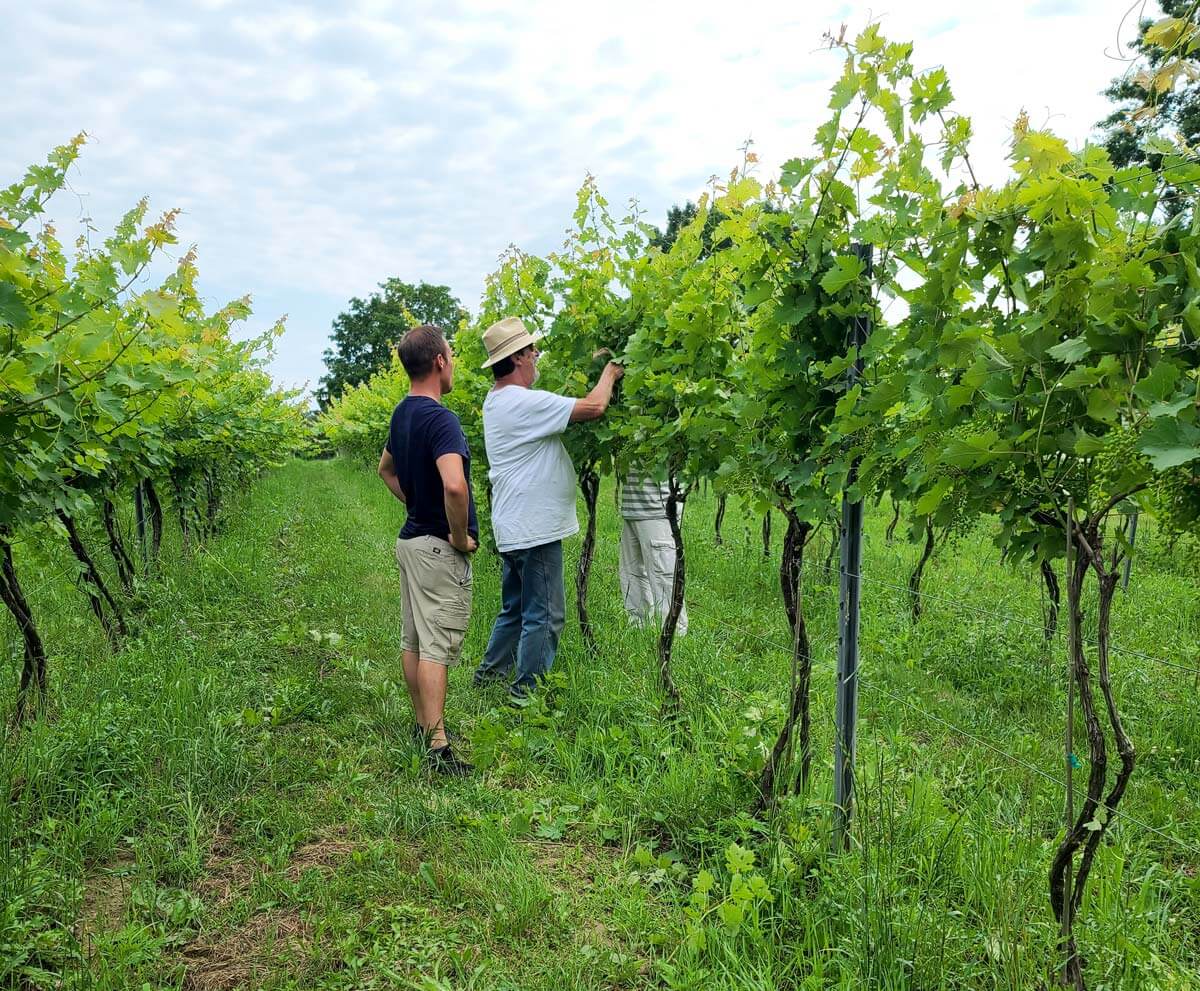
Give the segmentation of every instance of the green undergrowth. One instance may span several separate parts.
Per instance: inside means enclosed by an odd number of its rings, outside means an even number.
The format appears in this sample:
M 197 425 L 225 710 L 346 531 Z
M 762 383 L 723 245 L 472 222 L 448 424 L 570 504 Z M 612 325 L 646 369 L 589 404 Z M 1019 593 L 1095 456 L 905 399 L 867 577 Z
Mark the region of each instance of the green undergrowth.
M 712 541 L 713 499 L 698 495 L 687 506 L 690 633 L 675 648 L 682 716 L 664 719 L 654 671 L 654 636 L 624 623 L 617 578 L 617 521 L 610 483 L 604 487 L 591 603 L 601 653 L 589 656 L 570 618 L 552 679 L 536 705 L 518 713 L 503 707 L 503 688 L 475 691 L 468 680 L 498 603 L 498 559 L 484 551 L 476 559 L 476 605 L 461 667 L 452 673 L 448 722 L 480 771 L 465 781 L 429 780 L 410 741 L 411 717 L 399 667 L 400 606 L 391 549 L 402 512 L 369 470 L 338 461 L 292 464 L 265 477 L 231 509 L 221 534 L 189 557 L 169 545 L 163 575 L 145 587 L 136 634 L 120 653 L 110 652 L 47 541 L 18 547 L 18 563 L 52 655 L 51 705 L 44 719 L 5 738 L 0 786 L 0 986 L 15 988 L 573 989 L 578 988 L 1032 988 L 1048 984 L 1058 960 L 1046 878 L 1063 819 L 1064 655 L 1042 644 L 1042 593 L 1033 573 L 1004 565 L 982 532 L 939 549 L 925 576 L 924 614 L 914 627 L 905 587 L 918 547 L 885 540 L 886 506 L 870 512 L 864 557 L 858 809 L 849 853 L 830 855 L 830 777 L 837 591 L 824 534 L 808 550 L 804 594 L 814 648 L 814 778 L 808 793 L 783 796 L 771 817 L 751 818 L 754 778 L 778 727 L 789 679 L 788 636 L 775 583 L 782 522 L 776 515 L 772 558 L 762 556 L 761 518 L 731 498 L 722 547 Z M 1144 526 L 1139 538 L 1150 551 L 1116 605 L 1114 683 L 1140 758 L 1121 821 L 1098 858 L 1078 929 L 1092 987 L 1193 989 L 1200 964 L 1200 736 L 1196 583 Z M 13 663 L 3 690 L 11 712 L 19 641 L 7 616 L 2 627 Z

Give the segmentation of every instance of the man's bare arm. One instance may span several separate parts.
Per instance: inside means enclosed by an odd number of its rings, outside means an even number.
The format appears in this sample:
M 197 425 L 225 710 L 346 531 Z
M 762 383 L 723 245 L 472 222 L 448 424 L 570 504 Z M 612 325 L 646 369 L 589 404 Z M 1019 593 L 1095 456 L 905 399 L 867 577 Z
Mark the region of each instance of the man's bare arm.
M 446 516 L 450 526 L 449 543 L 464 553 L 472 553 L 478 545 L 468 532 L 469 510 L 469 488 L 465 474 L 463 457 L 458 454 L 445 454 L 436 459 L 436 464 L 442 481 Z
M 596 385 L 585 397 L 576 400 L 569 419 L 570 423 L 593 421 L 602 417 L 608 408 L 616 382 L 623 376 L 624 370 L 620 365 L 610 361 L 604 368 Z
M 381 455 L 378 468 L 378 474 L 395 497 L 403 503 L 407 504 L 407 499 L 396 474 L 394 462 L 392 454 L 385 448 Z

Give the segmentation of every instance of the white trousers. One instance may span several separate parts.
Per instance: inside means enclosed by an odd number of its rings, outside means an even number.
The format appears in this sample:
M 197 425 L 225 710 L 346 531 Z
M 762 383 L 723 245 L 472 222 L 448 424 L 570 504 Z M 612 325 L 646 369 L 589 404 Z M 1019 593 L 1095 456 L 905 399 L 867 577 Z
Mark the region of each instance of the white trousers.
M 669 522 L 664 519 L 648 520 L 624 520 L 620 544 L 619 567 L 620 580 L 625 609 L 635 624 L 641 624 L 652 618 L 660 624 L 664 620 L 671 601 L 675 567 L 675 550 Z M 681 612 L 675 632 L 681 636 L 686 634 L 688 625 L 686 606 Z

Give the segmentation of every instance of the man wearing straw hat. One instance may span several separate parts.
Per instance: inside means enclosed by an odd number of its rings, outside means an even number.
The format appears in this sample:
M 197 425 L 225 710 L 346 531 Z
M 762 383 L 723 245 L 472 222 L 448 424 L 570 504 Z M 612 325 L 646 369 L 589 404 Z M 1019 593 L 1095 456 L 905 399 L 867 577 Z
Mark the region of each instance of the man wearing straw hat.
M 510 699 L 522 705 L 553 664 L 565 617 L 562 541 L 580 530 L 576 514 L 576 478 L 573 466 L 560 438 L 570 423 L 599 419 L 607 410 L 615 384 L 623 374 L 621 366 L 609 361 L 589 395 L 576 399 L 532 388 L 538 377 L 539 335 L 530 334 L 519 317 L 506 317 L 487 329 L 482 338 L 489 357 L 482 367 L 491 368 L 496 382 L 483 403 L 484 437 L 492 486 L 492 521 L 496 544 L 502 558 L 502 601 L 484 657 L 474 676 L 475 685 L 511 677 Z

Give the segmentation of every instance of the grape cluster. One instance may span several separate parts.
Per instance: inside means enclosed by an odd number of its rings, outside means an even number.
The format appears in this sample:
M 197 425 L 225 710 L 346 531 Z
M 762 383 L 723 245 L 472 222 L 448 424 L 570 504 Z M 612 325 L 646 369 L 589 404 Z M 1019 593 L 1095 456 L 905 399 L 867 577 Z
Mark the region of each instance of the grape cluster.
M 1151 489 L 1154 512 L 1168 534 L 1180 535 L 1190 533 L 1200 535 L 1200 469 L 1193 465 L 1183 465 L 1168 470 L 1157 477 Z
M 1092 465 L 1092 478 L 1099 497 L 1107 499 L 1121 495 L 1150 478 L 1153 473 L 1148 458 L 1138 450 L 1138 432 L 1128 427 L 1112 429 L 1103 439 L 1103 448 L 1095 455 Z

